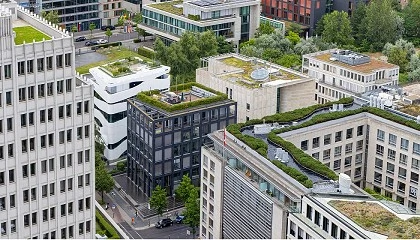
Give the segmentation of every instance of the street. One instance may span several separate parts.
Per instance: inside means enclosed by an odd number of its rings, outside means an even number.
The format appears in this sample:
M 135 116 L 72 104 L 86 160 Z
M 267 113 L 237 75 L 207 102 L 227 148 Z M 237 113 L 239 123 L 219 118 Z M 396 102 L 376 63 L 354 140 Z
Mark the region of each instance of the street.
M 120 32 L 120 30 L 118 29 L 113 31 L 113 35 L 109 38 L 109 42 L 111 42 L 126 41 L 131 39 L 133 40 L 137 38 L 138 37 L 138 33 L 137 32 L 127 33 Z M 86 32 L 86 34 L 82 35 L 78 35 L 74 37 L 75 39 L 80 36 L 84 36 L 88 39 L 86 41 L 92 40 L 95 41 L 99 39 L 103 39 L 108 40 L 108 38 L 105 34 L 105 31 L 104 31 L 93 34 L 92 39 L 89 39 L 90 35 L 90 32 Z M 81 41 L 83 42 L 75 42 L 75 48 L 78 49 L 84 47 L 85 47 L 85 41 Z M 143 40 L 142 36 L 139 37 Z
M 185 224 L 178 224 L 174 223 L 173 226 L 170 226 L 160 229 L 154 227 L 147 229 L 138 231 L 138 232 L 143 238 L 148 239 L 180 239 L 193 238 L 193 236 L 191 235 L 187 236 L 187 230 L 191 230 L 189 226 Z

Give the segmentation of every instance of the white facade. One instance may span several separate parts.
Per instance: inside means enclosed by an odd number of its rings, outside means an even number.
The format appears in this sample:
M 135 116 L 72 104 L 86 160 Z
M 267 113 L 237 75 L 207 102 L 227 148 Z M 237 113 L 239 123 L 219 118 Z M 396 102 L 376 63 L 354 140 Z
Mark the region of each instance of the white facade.
M 282 112 L 286 112 L 316 104 L 313 91 L 315 87 L 315 83 L 314 79 L 293 70 L 286 68 L 258 59 L 252 59 L 245 56 L 234 54 L 227 54 L 208 58 L 208 66 L 196 70 L 196 76 L 197 82 L 213 89 L 227 94 L 229 98 L 237 102 L 238 106 L 237 117 L 237 122 L 244 122 L 253 119 L 260 119 L 266 116 Z M 244 76 L 240 80 L 237 73 L 241 74 L 248 70 L 228 64 L 225 59 L 235 58 L 245 62 L 256 61 L 255 68 L 267 68 L 273 75 L 280 74 L 285 78 L 277 80 L 273 78 L 258 82 L 250 80 L 250 76 Z M 294 79 L 286 78 L 290 74 Z M 253 85 L 246 84 L 252 81 Z
M 100 67 L 96 67 L 89 70 L 91 77 L 91 81 L 94 86 L 95 93 L 94 106 L 95 104 L 94 114 L 96 123 L 99 128 L 101 136 L 105 144 L 105 150 L 104 155 L 106 159 L 111 160 L 120 158 L 127 151 L 127 123 L 126 114 L 127 106 L 126 99 L 136 96 L 138 92 L 157 89 L 161 90 L 165 89 L 169 89 L 170 83 L 170 75 L 169 77 L 170 68 L 166 66 L 150 67 L 145 64 L 137 64 L 138 66 L 134 69 L 133 73 L 119 77 L 113 77 L 107 73 Z
M 1 51 L 0 64 L 1 69 L 0 76 L 1 93 L 0 134 L 0 218 L 1 238 L 8 239 L 52 238 L 94 238 L 95 228 L 95 194 L 93 120 L 93 87 L 80 80 L 75 73 L 75 56 L 73 38 L 66 32 L 52 26 L 42 19 L 17 6 L 15 2 L 0 4 L 0 47 Z M 15 45 L 13 27 L 17 26 L 30 26 L 53 38 L 48 40 Z
M 353 65 L 343 61 L 332 55 L 339 51 L 344 52 L 348 50 L 333 49 L 309 54 L 303 56 L 302 72 L 310 76 L 315 78 L 317 82 L 315 90 L 315 100 L 319 103 L 323 103 L 367 92 L 388 85 L 398 85 L 399 71 L 399 66 L 391 64 L 378 60 L 372 58 L 368 56 L 347 51 L 347 55 L 352 54 L 357 58 L 369 61 Z

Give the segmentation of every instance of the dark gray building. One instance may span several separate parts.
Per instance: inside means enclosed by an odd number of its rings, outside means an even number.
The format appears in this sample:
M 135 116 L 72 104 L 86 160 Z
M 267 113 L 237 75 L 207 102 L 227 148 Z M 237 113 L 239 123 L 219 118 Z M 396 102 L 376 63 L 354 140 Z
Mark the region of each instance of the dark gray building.
M 201 147 L 204 142 L 209 141 L 206 135 L 216 130 L 222 129 L 231 124 L 236 123 L 236 115 L 237 107 L 236 102 L 227 99 L 226 95 L 207 88 L 198 84 L 194 83 L 175 86 L 170 87 L 172 92 L 162 92 L 154 91 L 140 93 L 137 98 L 128 100 L 127 121 L 127 161 L 128 165 L 127 176 L 149 197 L 154 188 L 158 185 L 166 189 L 169 195 L 173 194 L 183 175 L 190 176 L 194 184 L 198 186 L 200 179 L 200 169 Z

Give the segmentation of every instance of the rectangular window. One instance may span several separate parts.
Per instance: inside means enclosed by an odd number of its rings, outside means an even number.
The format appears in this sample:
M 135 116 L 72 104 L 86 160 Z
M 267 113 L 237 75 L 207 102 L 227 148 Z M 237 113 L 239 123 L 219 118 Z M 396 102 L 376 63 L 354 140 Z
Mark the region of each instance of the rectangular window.
M 419 155 L 420 155 L 420 144 L 416 143 L 413 143 L 413 153 Z
M 44 71 L 44 60 L 43 58 L 39 58 L 38 60 L 37 58 L 37 66 L 38 72 L 40 72 Z
M 48 111 L 48 121 L 53 121 L 53 108 L 49 108 Z
M 12 105 L 12 92 L 10 91 L 8 92 L 6 92 L 6 105 Z
M 396 146 L 397 136 L 390 133 L 389 136 L 389 144 L 393 146 Z
M 14 144 L 8 144 L 8 156 L 11 157 L 9 158 L 14 157 Z
M 51 207 L 50 210 L 50 219 L 55 219 L 55 207 Z
M 318 148 L 319 146 L 319 137 L 315 137 L 317 138 L 313 138 L 312 148 Z
M 57 94 L 62 94 L 64 91 L 64 80 L 57 81 L 57 85 L 56 83 L 57 89 Z
M 85 131 L 84 132 L 85 138 L 89 138 L 90 136 L 90 126 L 88 125 L 84 127 L 86 128 L 84 129 Z
M 376 154 L 383 156 L 384 151 L 384 147 L 378 144 L 376 146 Z
M 18 63 L 18 75 L 24 75 L 25 73 L 25 62 L 23 61 L 19 62 Z
M 52 82 L 48 83 L 47 84 L 47 94 L 48 96 L 52 96 L 54 94 L 54 90 L 53 86 L 54 88 L 54 83 Z
M 63 66 L 63 55 L 57 55 L 56 58 L 56 67 L 58 68 L 62 68 Z
M 29 121 L 28 121 L 30 126 L 34 125 L 34 112 L 30 112 L 28 115 L 28 117 Z
M 82 139 L 82 131 L 83 131 L 82 127 L 78 127 L 77 130 L 77 139 L 80 140 Z
M 43 160 L 42 162 L 41 160 L 41 171 L 42 173 L 46 173 L 47 171 L 47 160 Z
M 28 60 L 27 63 L 27 71 L 28 75 L 29 73 L 33 73 L 33 65 L 34 61 L 32 60 Z
M 346 132 L 346 139 L 348 139 L 352 138 L 353 134 L 353 128 L 349 128 L 351 129 L 347 129 Z
M 44 110 L 40 110 L 40 123 L 45 123 L 46 119 L 45 114 L 46 116 L 46 111 Z
M 342 131 L 338 131 L 340 132 L 336 132 L 335 135 L 335 142 L 338 142 L 342 140 Z
M 76 107 L 77 111 L 77 113 L 79 116 L 82 112 L 82 103 L 80 102 L 77 103 L 77 109 Z
M 90 149 L 86 149 L 88 150 L 85 150 L 85 162 L 90 162 Z
M 25 87 L 23 88 L 19 88 L 18 97 L 19 95 L 19 100 L 20 102 L 25 101 L 26 101 L 26 89 Z
M 301 149 L 304 151 L 308 150 L 308 140 L 303 140 L 305 141 L 301 141 Z
M 55 183 L 50 183 L 49 188 L 50 186 L 50 196 L 56 195 L 55 194 Z
M 65 133 L 64 131 L 60 131 L 59 134 L 59 144 L 64 144 L 65 140 L 65 135 L 64 137 Z
M 72 106 L 73 105 L 70 104 L 66 105 L 66 117 L 71 117 L 71 113 L 72 111 L 71 112 L 72 108 Z
M 67 135 L 67 142 L 71 142 L 72 140 L 72 129 L 68 129 L 67 132 L 66 137 Z
M 48 142 L 50 147 L 54 146 L 54 134 L 52 133 L 50 134 L 48 134 Z
M 71 53 L 68 53 L 64 55 L 65 57 L 65 65 L 66 67 L 71 66 Z
M 46 97 L 45 96 L 45 84 L 39 84 L 38 87 L 38 98 Z
M 377 140 L 382 141 L 384 141 L 385 137 L 385 132 L 379 129 L 377 131 Z
M 331 134 L 326 134 L 328 135 L 324 135 L 324 145 L 329 145 L 331 142 Z
M 89 101 L 85 101 L 84 104 L 84 111 L 85 113 L 89 113 L 90 110 L 88 109 L 90 108 Z
M 401 138 L 401 149 L 406 150 L 408 150 L 409 142 L 409 141 L 403 138 Z
M 73 178 L 68 179 L 68 183 L 67 181 L 68 185 L 68 191 L 72 191 L 73 189 Z
M 46 60 L 47 70 L 52 70 L 53 66 L 53 57 L 51 56 L 49 57 L 47 57 Z
M 66 79 L 66 92 L 71 92 L 72 90 L 72 79 Z

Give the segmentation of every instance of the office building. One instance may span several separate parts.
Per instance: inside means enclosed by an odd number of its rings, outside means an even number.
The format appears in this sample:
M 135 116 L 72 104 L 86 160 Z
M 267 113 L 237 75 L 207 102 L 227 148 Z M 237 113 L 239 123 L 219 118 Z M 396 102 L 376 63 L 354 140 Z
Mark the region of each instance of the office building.
M 0 47 L 2 55 L 0 62 L 0 77 L 2 85 L 1 97 L 0 132 L 0 208 L 2 212 L 0 218 L 1 238 L 9 239 L 62 238 L 94 238 L 95 230 L 95 189 L 93 122 L 93 87 L 82 80 L 75 74 L 75 50 L 72 36 L 67 32 L 49 25 L 46 21 L 12 2 L 0 4 Z
M 252 58 L 236 54 L 226 54 L 224 55 L 209 57 L 202 60 L 203 68 L 197 69 L 196 74 L 197 82 L 215 90 L 226 93 L 229 98 L 237 102 L 238 106 L 238 122 L 244 122 L 253 119 L 258 119 L 272 114 L 285 112 L 315 104 L 314 97 L 315 80 L 301 73 L 260 59 Z
M 384 87 L 398 85 L 399 71 L 399 66 L 374 59 L 366 55 L 346 50 L 333 49 L 304 55 L 303 58 L 302 72 L 316 79 L 316 87 L 315 98 L 318 103 L 322 103 L 336 100 L 354 95 L 359 96 L 364 93 Z
M 95 95 L 94 102 L 94 114 L 96 123 L 105 146 L 104 157 L 108 160 L 116 160 L 126 155 L 127 145 L 127 106 L 126 99 L 136 96 L 138 92 L 157 89 L 161 90 L 165 90 L 169 89 L 170 83 L 170 68 L 166 66 L 156 65 L 155 63 L 144 61 L 140 58 L 132 57 L 97 67 L 91 68 L 87 76 L 94 86 Z M 124 71 L 118 71 L 121 69 L 127 69 Z
M 288 24 L 293 23 L 297 23 L 306 31 L 311 35 L 313 35 L 315 31 L 317 22 L 321 19 L 324 14 L 330 13 L 333 11 L 342 11 L 347 12 L 350 17 L 357 6 L 358 3 L 362 2 L 366 3 L 370 0 L 354 0 L 344 1 L 322 0 L 283 0 L 277 1 L 265 0 L 261 0 L 261 15 L 267 17 L 288 22 Z
M 148 91 L 140 93 L 136 98 L 128 99 L 127 124 L 127 152 L 128 178 L 136 184 L 140 190 L 149 196 L 154 188 L 158 185 L 167 190 L 168 194 L 172 195 L 185 174 L 190 176 L 194 184 L 198 186 L 200 179 L 200 155 L 201 145 L 208 140 L 205 136 L 209 133 L 224 128 L 230 124 L 236 123 L 236 103 L 221 93 L 204 87 L 196 83 L 171 86 L 170 91 Z
M 227 41 L 232 41 L 238 48 L 240 42 L 246 41 L 253 37 L 257 28 L 259 27 L 260 15 L 260 0 L 231 0 L 227 1 L 209 0 L 195 0 L 191 1 L 170 1 L 145 5 L 142 7 L 143 22 L 141 27 L 150 33 L 158 36 L 168 44 L 174 41 L 178 41 L 184 31 L 202 32 L 209 30 L 214 31 L 217 36 L 225 36 Z
M 251 141 L 230 132 L 217 131 L 209 135 L 211 141 L 202 147 L 200 235 L 204 238 L 339 238 L 347 239 L 358 238 L 416 238 L 419 233 L 411 231 L 412 227 L 405 231 L 392 229 L 388 232 L 378 231 L 370 224 L 357 223 L 361 219 L 352 215 L 342 216 L 366 208 L 363 204 L 376 204 L 378 217 L 390 216 L 403 228 L 414 225 L 419 221 L 405 221 L 413 217 L 420 217 L 417 206 L 419 202 L 417 195 L 420 163 L 420 120 L 403 115 L 392 109 L 387 110 L 371 101 L 370 106 L 363 108 L 355 103 L 333 108 L 323 107 L 295 122 L 265 123 L 248 126 L 239 126 L 241 134 L 264 140 L 267 145 L 265 152 L 261 142 L 252 141 L 252 146 L 242 141 Z M 378 201 L 361 189 L 368 188 L 393 201 Z M 339 201 L 354 201 L 345 205 L 333 206 L 332 203 Z M 267 132 L 276 131 L 275 135 L 269 135 L 267 141 Z M 349 212 L 349 206 L 353 206 L 357 209 Z M 375 213 L 364 213 L 367 217 Z M 236 127 L 229 127 L 233 132 Z

